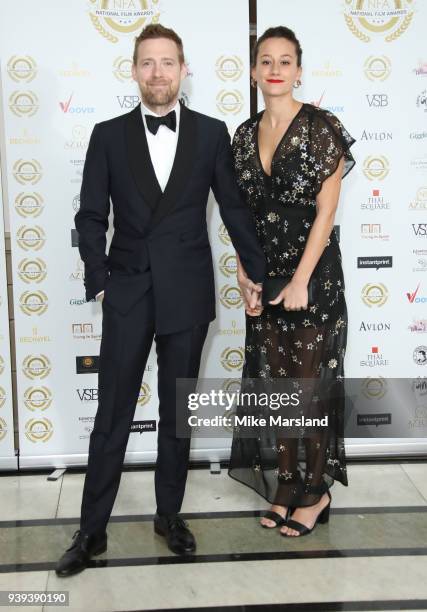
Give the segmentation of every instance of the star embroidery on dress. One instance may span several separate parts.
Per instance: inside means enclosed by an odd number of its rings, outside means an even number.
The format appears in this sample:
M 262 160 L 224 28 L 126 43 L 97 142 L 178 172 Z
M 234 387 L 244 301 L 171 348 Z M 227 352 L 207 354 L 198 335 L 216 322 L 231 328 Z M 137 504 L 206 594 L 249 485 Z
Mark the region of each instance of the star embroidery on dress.
M 307 345 L 307 349 L 309 350 L 313 350 L 314 348 L 314 344 L 312 343 L 308 343 Z
M 292 472 L 288 472 L 286 469 L 285 472 L 281 472 L 280 475 L 282 477 L 286 480 L 291 479 L 292 477 Z
M 305 241 L 305 237 L 302 235 L 301 234 L 298 238 L 298 239 L 300 242 L 304 242 Z
M 303 323 L 302 323 L 304 327 L 307 327 L 311 325 L 311 323 L 309 319 L 304 319 Z
M 278 450 L 280 452 L 282 452 L 286 450 L 286 446 L 284 444 L 280 444 Z
M 301 154 L 301 158 L 304 159 L 306 159 L 308 156 L 307 152 L 303 151 Z
M 291 138 L 291 141 L 292 145 L 297 146 L 299 144 L 300 140 L 301 139 L 297 136 L 295 136 Z
M 316 341 L 319 342 L 323 340 L 323 336 L 322 334 L 318 334 L 316 338 Z
M 290 325 L 291 330 L 295 330 L 295 325 L 296 324 L 292 323 Z
M 290 255 L 293 256 L 297 255 L 298 251 L 294 246 L 291 246 L 289 250 Z
M 324 321 L 328 319 L 328 314 L 324 313 L 321 316 L 322 321 Z
M 316 305 L 312 305 L 309 309 L 310 312 L 315 313 L 316 313 L 317 309 L 317 306 Z
M 261 323 L 259 323 L 255 326 L 255 330 L 256 329 L 259 331 L 263 330 L 261 329 L 263 328 Z
M 336 359 L 330 359 L 328 363 L 328 367 L 331 369 L 333 369 L 337 367 L 338 363 Z
M 253 466 L 254 471 L 258 472 L 258 471 L 262 470 L 261 469 L 260 465 L 257 465 L 257 464 Z
M 280 368 L 278 372 L 280 376 L 286 376 L 287 373 L 285 369 L 281 368 Z
M 294 343 L 297 348 L 301 348 L 302 346 L 302 341 L 298 340 L 299 341 L 295 341 Z
M 267 352 L 267 350 L 265 346 L 261 346 L 263 347 L 260 347 L 260 352 L 264 354 L 268 353 Z
M 332 286 L 332 284 L 330 280 L 327 280 L 324 284 L 325 291 L 326 290 L 330 290 Z

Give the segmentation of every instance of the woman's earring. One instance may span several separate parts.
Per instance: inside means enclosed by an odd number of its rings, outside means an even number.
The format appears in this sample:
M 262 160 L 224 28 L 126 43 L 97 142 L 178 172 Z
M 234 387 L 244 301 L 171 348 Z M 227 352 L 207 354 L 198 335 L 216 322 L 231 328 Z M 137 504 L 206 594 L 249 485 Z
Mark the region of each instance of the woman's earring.
M 252 76 L 250 81 L 252 89 L 257 87 L 257 83 L 255 79 Z
M 294 88 L 298 88 L 300 87 L 302 83 L 301 84 L 301 80 L 298 79 L 294 84 L 293 86 Z

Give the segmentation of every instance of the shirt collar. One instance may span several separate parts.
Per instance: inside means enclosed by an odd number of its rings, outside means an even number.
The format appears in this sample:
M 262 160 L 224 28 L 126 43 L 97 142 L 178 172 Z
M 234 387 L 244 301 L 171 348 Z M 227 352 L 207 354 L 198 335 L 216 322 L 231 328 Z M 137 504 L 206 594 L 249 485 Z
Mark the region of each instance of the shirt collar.
M 149 109 L 144 105 L 142 101 L 141 102 L 141 112 L 145 130 L 147 131 L 147 127 L 146 123 L 145 114 L 147 114 L 155 116 L 161 116 Z M 180 121 L 180 103 L 178 99 L 175 105 L 169 112 L 170 112 L 175 109 L 176 114 L 177 128 L 178 128 Z

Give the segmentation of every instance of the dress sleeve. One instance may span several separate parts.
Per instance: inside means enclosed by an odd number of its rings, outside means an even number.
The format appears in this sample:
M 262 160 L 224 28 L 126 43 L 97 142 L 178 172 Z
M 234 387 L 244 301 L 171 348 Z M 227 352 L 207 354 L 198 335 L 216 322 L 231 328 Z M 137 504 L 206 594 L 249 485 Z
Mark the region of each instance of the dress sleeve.
M 323 182 L 336 171 L 341 158 L 344 157 L 344 163 L 342 179 L 348 174 L 355 164 L 355 161 L 350 151 L 350 147 L 354 144 L 355 140 L 348 132 L 337 117 L 328 111 L 319 108 L 315 115 L 313 122 L 311 140 L 312 158 L 314 158 L 315 182 L 315 191 L 316 195 L 320 192 Z

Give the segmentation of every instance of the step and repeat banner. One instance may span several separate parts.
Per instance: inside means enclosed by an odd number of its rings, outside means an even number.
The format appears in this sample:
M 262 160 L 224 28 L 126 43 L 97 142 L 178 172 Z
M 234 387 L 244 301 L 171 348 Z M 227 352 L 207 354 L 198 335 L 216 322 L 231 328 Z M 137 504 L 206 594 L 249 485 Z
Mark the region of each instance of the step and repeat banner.
M 148 23 L 158 23 L 174 28 L 183 39 L 189 74 L 183 85 L 181 99 L 188 107 L 226 121 L 231 134 L 249 115 L 249 17 L 247 0 L 218 0 L 214 3 L 186 0 L 46 0 L 41 5 L 27 0 L 18 0 L 0 9 L 0 46 L 4 128 L 6 145 L 3 166 L 7 181 L 13 268 L 19 425 L 20 466 L 25 467 L 84 464 L 98 400 L 97 377 L 101 330 L 101 304 L 85 302 L 82 267 L 73 219 L 78 210 L 83 164 L 93 124 L 132 110 L 139 102 L 138 89 L 131 77 L 131 61 L 135 37 Z M 244 322 L 241 298 L 236 283 L 236 262 L 232 246 L 215 204 L 211 197 L 208 213 L 217 276 L 218 316 L 210 330 L 203 359 L 202 376 L 239 378 L 243 362 Z M 155 351 L 148 360 L 125 461 L 154 461 L 156 453 L 157 433 L 157 380 Z M 192 457 L 216 459 L 225 442 L 196 441 Z M 10 372 L 6 358 L 5 371 Z
M 326 3 L 307 0 L 261 0 L 257 6 L 258 37 L 270 26 L 285 25 L 294 30 L 303 48 L 302 87 L 295 92 L 298 99 L 327 109 L 336 114 L 357 142 L 352 149 L 357 165 L 343 182 L 337 219 L 346 281 L 346 295 L 349 312 L 349 333 L 345 366 L 346 376 L 361 379 L 366 397 L 372 396 L 373 401 L 393 399 L 393 378 L 413 378 L 413 386 L 420 401 L 409 416 L 412 431 L 423 428 L 427 422 L 427 53 L 423 40 L 427 15 L 427 3 L 421 0 L 338 0 Z M 427 441 L 420 436 L 419 440 L 346 440 L 351 453 L 412 452 L 427 451 Z
M 0 470 L 16 469 L 17 465 L 17 460 L 15 456 L 14 443 L 14 432 L 11 375 L 10 343 L 9 332 L 9 318 L 7 284 L 3 215 L 4 215 L 1 182 L 1 167 L 0 170 Z

